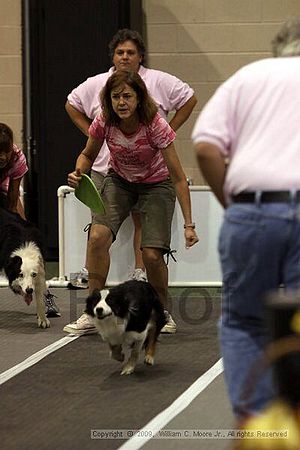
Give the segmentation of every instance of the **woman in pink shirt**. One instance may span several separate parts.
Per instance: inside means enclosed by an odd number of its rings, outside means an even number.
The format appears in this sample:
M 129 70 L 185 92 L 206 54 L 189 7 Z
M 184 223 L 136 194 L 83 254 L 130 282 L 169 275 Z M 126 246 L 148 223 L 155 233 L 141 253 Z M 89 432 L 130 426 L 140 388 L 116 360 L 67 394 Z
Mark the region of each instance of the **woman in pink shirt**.
M 5 195 L 7 199 L 7 205 L 8 209 L 19 214 L 25 219 L 24 210 L 19 197 L 20 184 L 23 177 L 28 170 L 25 156 L 21 150 L 13 142 L 13 131 L 5 124 L 0 122 L 0 193 Z
M 141 215 L 142 231 L 142 254 L 149 281 L 156 290 L 165 309 L 167 309 L 168 270 L 163 255 L 170 252 L 171 227 L 176 195 L 179 201 L 184 219 L 184 234 L 187 249 L 199 241 L 192 221 L 190 195 L 186 179 L 174 146 L 175 133 L 168 123 L 157 112 L 157 106 L 149 95 L 144 82 L 136 72 L 117 71 L 110 77 L 101 93 L 102 113 L 94 119 L 89 130 L 89 137 L 86 146 L 77 159 L 75 171 L 68 175 L 68 184 L 75 189 L 81 180 L 81 174 L 89 171 L 105 139 L 110 152 L 109 171 L 103 182 L 101 193 L 106 209 L 106 215 L 93 215 L 88 254 L 89 280 L 89 288 L 91 293 L 95 290 L 104 288 L 109 269 L 110 261 L 109 250 L 121 225 L 137 203 Z M 85 313 L 79 320 L 90 320 Z

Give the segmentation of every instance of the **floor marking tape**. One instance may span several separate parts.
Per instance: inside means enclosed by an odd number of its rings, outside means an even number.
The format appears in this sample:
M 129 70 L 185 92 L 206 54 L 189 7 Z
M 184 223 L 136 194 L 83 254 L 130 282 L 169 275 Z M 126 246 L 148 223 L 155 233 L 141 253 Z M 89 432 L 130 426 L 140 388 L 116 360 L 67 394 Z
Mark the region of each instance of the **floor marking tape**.
M 152 434 L 154 435 L 166 425 L 175 417 L 185 409 L 213 380 L 223 372 L 222 358 L 200 377 L 167 408 L 155 417 L 139 431 L 147 431 L 151 430 Z M 124 444 L 119 447 L 119 450 L 139 450 L 145 443 L 151 439 L 151 437 L 136 437 L 134 436 Z
M 67 336 L 57 341 L 37 352 L 32 355 L 20 363 L 0 374 L 0 385 L 4 383 L 13 377 L 17 375 L 28 368 L 32 366 L 50 354 L 54 352 L 60 348 L 68 344 L 76 339 L 81 336 Z

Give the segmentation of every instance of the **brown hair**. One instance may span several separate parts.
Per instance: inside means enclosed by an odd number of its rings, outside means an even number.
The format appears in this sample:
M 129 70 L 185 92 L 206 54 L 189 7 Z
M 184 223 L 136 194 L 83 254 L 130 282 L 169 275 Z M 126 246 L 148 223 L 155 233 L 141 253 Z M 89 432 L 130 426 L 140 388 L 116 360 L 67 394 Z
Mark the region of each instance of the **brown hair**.
M 0 151 L 6 151 L 12 148 L 13 144 L 13 133 L 11 129 L 5 124 L 4 123 L 0 123 Z
M 0 152 L 8 152 L 13 149 L 13 132 L 10 127 L 3 123 L 0 123 Z M 12 156 L 9 162 L 4 168 L 0 169 L 0 180 L 1 182 L 5 178 L 8 171 L 13 165 L 15 161 L 15 156 L 13 153 Z
M 149 94 L 144 82 L 137 73 L 130 71 L 116 71 L 110 76 L 100 94 L 100 100 L 104 117 L 107 125 L 115 125 L 119 124 L 121 120 L 117 114 L 113 110 L 111 99 L 111 94 L 112 90 L 117 88 L 126 84 L 132 88 L 136 92 L 138 101 L 137 113 L 138 113 L 140 122 L 146 125 L 149 125 L 158 111 L 158 108 L 151 96 Z
M 142 38 L 140 34 L 136 31 L 125 28 L 126 29 L 120 29 L 113 37 L 109 44 L 109 53 L 112 60 L 113 58 L 116 47 L 120 44 L 124 44 L 123 43 L 128 40 L 133 42 L 137 48 L 138 52 L 141 57 L 141 63 L 144 64 L 145 62 L 145 46 Z

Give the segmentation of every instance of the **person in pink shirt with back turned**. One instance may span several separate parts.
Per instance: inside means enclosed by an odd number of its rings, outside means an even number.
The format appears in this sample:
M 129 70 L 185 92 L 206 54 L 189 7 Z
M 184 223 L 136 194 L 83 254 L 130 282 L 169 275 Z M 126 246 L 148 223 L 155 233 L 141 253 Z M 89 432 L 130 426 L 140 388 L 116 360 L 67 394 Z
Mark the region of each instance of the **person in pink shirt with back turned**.
M 165 120 L 159 115 L 157 106 L 149 95 L 144 82 L 136 72 L 128 71 L 116 71 L 111 75 L 101 93 L 102 112 L 95 118 L 89 129 L 89 136 L 86 146 L 77 159 L 75 171 L 68 175 L 68 184 L 75 189 L 81 180 L 81 174 L 89 171 L 106 139 L 110 154 L 109 170 L 100 189 L 106 210 L 105 214 L 93 214 L 88 251 L 89 287 L 91 294 L 96 289 L 104 289 L 110 264 L 109 249 L 115 239 L 121 225 L 136 203 L 141 214 L 142 234 L 141 244 L 143 261 L 145 265 L 149 282 L 155 289 L 165 309 L 165 313 L 168 318 L 167 305 L 168 273 L 163 254 L 170 253 L 171 228 L 176 196 L 179 202 L 184 220 L 184 234 L 186 248 L 193 246 L 198 240 L 192 218 L 189 188 L 174 146 L 175 132 Z M 69 324 L 65 331 L 72 331 Z
M 174 76 L 164 72 L 147 68 L 143 65 L 145 61 L 145 45 L 139 33 L 128 29 L 121 29 L 114 35 L 109 45 L 110 56 L 114 65 L 108 72 L 97 75 L 88 79 L 73 90 L 68 96 L 65 109 L 74 123 L 87 137 L 90 124 L 100 111 L 99 93 L 104 86 L 108 78 L 117 70 L 131 70 L 139 73 L 152 97 L 157 105 L 160 115 L 166 120 L 169 112 L 175 112 L 169 123 L 173 130 L 177 131 L 190 115 L 197 102 L 193 89 L 187 84 Z M 135 229 L 134 238 L 135 269 L 133 275 L 134 279 L 146 280 L 145 269 L 140 248 L 141 240 L 141 227 L 140 218 L 137 208 L 133 208 L 132 215 Z M 109 152 L 105 142 L 91 169 L 91 176 L 99 190 L 108 169 Z M 95 327 L 88 323 L 89 317 L 78 321 L 65 329 L 67 331 L 80 334 L 97 332 Z M 176 325 L 170 316 L 168 322 L 162 332 L 176 333 Z M 88 276 L 86 268 L 83 268 L 78 278 L 87 280 Z
M 275 57 L 261 60 L 243 67 L 219 87 L 202 111 L 195 125 L 192 136 L 200 168 L 220 203 L 226 208 L 219 238 L 219 251 L 223 275 L 222 319 L 220 323 L 220 336 L 225 378 L 234 412 L 239 420 L 251 415 L 260 414 L 278 392 L 278 385 L 272 381 L 270 370 L 262 375 L 249 395 L 245 395 L 253 364 L 258 362 L 271 338 L 265 319 L 263 298 L 267 291 L 276 291 L 282 283 L 287 291 L 297 290 L 300 286 L 300 18 L 286 22 L 273 40 L 273 53 Z M 225 158 L 230 161 L 226 171 Z

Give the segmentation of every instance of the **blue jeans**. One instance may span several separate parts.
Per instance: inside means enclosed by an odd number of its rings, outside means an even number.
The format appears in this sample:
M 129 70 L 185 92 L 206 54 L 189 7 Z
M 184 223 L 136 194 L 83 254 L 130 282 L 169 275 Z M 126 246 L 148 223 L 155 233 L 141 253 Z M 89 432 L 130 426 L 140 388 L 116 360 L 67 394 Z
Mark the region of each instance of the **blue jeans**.
M 270 370 L 260 377 L 252 394 L 245 399 L 246 380 L 250 370 L 262 355 L 265 347 L 270 339 L 265 320 L 263 297 L 266 292 L 277 290 L 280 284 L 284 284 L 286 290 L 298 289 L 300 285 L 300 205 L 288 203 L 267 203 L 257 204 L 233 204 L 226 210 L 219 238 L 219 251 L 223 276 L 223 290 L 222 313 L 220 324 L 220 336 L 221 348 L 224 364 L 224 374 L 234 412 L 239 418 L 245 414 L 258 414 L 276 394 L 276 390 L 272 383 Z

